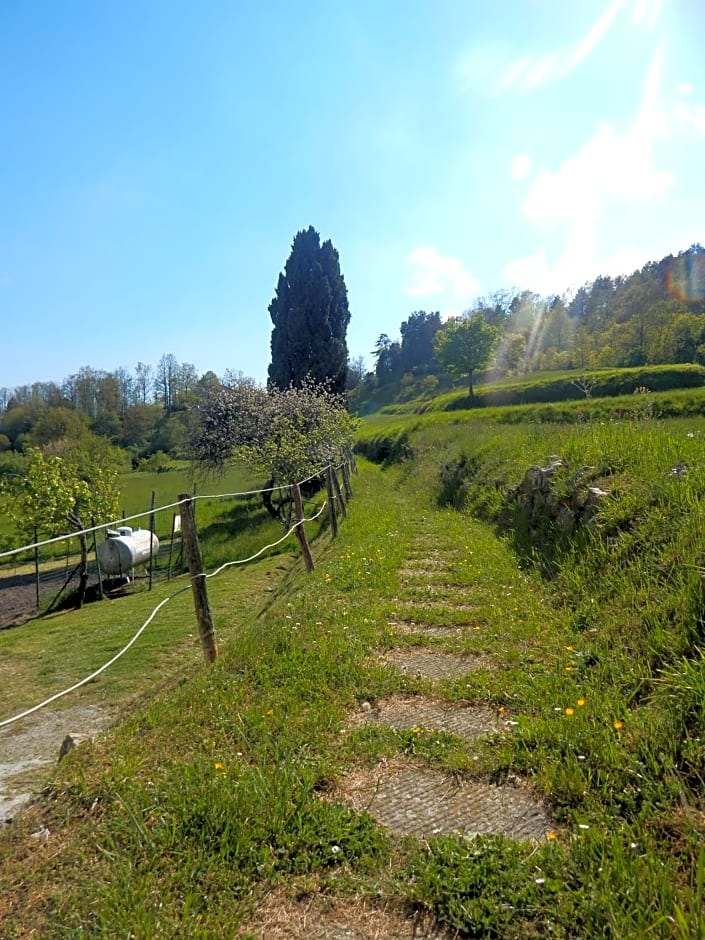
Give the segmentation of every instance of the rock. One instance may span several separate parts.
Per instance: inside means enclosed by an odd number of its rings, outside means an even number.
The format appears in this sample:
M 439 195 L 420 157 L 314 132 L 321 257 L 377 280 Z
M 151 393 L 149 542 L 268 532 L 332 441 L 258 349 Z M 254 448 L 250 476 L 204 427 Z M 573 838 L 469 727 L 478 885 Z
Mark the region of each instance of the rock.
M 90 735 L 83 733 L 69 732 L 66 735 L 60 747 L 58 758 L 59 761 L 65 757 L 71 750 L 83 743 L 90 740 Z
M 29 838 L 44 842 L 48 840 L 50 833 L 49 828 L 43 827 L 38 830 L 30 834 Z

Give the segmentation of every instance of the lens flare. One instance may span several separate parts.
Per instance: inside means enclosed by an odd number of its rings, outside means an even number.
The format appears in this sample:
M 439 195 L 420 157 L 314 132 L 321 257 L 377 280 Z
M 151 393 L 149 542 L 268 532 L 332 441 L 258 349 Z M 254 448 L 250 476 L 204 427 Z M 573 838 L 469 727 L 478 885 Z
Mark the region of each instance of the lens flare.
M 705 300 L 705 250 L 697 246 L 680 255 L 672 261 L 666 274 L 666 288 L 669 294 L 683 302 L 689 302 Z

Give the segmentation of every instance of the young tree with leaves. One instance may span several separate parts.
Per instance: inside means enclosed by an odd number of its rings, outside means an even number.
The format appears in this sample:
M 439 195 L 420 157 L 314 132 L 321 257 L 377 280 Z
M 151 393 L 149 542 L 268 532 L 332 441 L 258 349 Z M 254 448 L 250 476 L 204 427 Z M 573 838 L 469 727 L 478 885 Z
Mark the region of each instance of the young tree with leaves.
M 467 377 L 469 389 L 469 399 L 474 399 L 473 379 L 475 371 L 485 367 L 489 362 L 501 338 L 500 330 L 486 321 L 481 313 L 475 313 L 469 317 L 455 318 L 448 321 L 436 335 L 435 347 L 436 357 L 443 368 L 448 374 L 459 377 Z
M 51 452 L 32 447 L 28 453 L 28 461 L 24 472 L 5 479 L 2 490 L 9 498 L 10 514 L 21 536 L 31 541 L 36 531 L 47 532 L 53 537 L 70 531 L 77 532 L 97 522 L 109 522 L 118 516 L 119 495 L 118 480 L 119 466 L 109 445 L 92 435 L 85 435 L 76 442 L 55 442 Z M 85 598 L 88 578 L 88 546 L 86 533 L 78 535 L 80 547 L 79 583 L 76 596 L 76 606 L 81 607 Z
M 279 277 L 275 295 L 269 306 L 273 327 L 271 338 L 271 362 L 268 373 L 269 384 L 282 390 L 291 386 L 300 387 L 309 376 L 315 383 L 326 384 L 336 394 L 345 392 L 348 354 L 346 336 L 350 317 L 346 285 L 340 270 L 339 255 L 329 239 L 321 244 L 318 232 L 311 226 L 296 234 L 284 271 Z

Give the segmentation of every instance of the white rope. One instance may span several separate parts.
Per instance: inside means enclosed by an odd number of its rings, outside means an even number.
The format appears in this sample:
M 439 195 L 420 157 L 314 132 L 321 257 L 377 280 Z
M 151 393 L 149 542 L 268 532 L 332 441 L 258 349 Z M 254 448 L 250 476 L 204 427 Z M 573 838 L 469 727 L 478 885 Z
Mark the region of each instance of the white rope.
M 107 662 L 88 676 L 68 688 L 56 693 L 38 704 L 8 719 L 0 721 L 0 728 L 5 727 L 23 718 L 28 716 L 90 682 L 111 666 L 128 651 L 152 621 L 159 610 L 171 600 L 189 589 L 191 582 L 200 577 L 210 578 L 214 577 L 230 566 L 246 563 L 258 557 L 266 551 L 279 545 L 291 535 L 300 523 L 315 521 L 322 513 L 328 501 L 324 502 L 316 514 L 309 518 L 304 518 L 293 524 L 285 534 L 278 540 L 266 546 L 247 558 L 225 563 L 213 572 L 209 574 L 197 575 L 189 579 L 189 583 L 165 598 L 155 607 L 146 620 L 124 647 Z
M 118 660 L 136 641 L 155 616 L 162 606 L 175 597 L 189 589 L 189 584 L 165 598 L 157 605 L 144 623 L 125 646 L 111 659 L 90 675 L 72 686 L 53 695 L 42 702 L 13 717 L 0 722 L 0 728 L 7 726 L 29 715 L 86 684 L 99 675 Z
M 83 535 L 99 531 L 103 529 L 116 527 L 126 522 L 183 505 L 183 500 L 181 500 L 111 521 L 40 541 L 31 543 L 18 548 L 0 552 L 0 559 Z M 315 478 L 325 471 L 325 466 L 297 484 L 281 484 L 268 488 L 231 493 L 209 495 L 201 494 L 191 497 L 192 500 L 209 499 L 220 499 L 252 496 L 288 488 L 292 485 L 301 485 Z

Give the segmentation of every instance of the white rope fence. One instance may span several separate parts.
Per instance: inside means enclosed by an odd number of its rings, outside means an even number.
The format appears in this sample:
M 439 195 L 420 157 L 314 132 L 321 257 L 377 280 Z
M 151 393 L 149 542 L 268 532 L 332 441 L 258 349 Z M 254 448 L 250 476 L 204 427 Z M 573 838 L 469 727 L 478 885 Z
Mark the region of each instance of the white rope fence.
M 181 506 L 181 500 L 167 504 L 127 516 L 120 519 L 70 532 L 66 534 L 27 544 L 18 548 L 0 552 L 0 559 L 7 558 L 17 554 L 35 549 L 108 528 L 114 528 L 130 521 Z M 279 484 L 272 487 L 232 493 L 213 494 L 215 495 L 201 494 L 192 497 L 193 501 L 205 499 L 229 499 L 241 497 L 247 497 L 289 489 L 292 484 Z M 301 486 L 310 481 L 322 475 L 327 467 L 323 467 L 304 479 L 293 485 Z M 342 464 L 338 464 L 334 469 L 339 469 Z
M 246 558 L 234 560 L 225 563 L 211 573 L 190 578 L 188 583 L 162 600 L 154 609 L 125 646 L 108 661 L 88 676 L 68 688 L 56 693 L 34 706 L 10 718 L 0 721 L 0 728 L 8 726 L 34 713 L 92 681 L 116 662 L 131 648 L 147 627 L 153 620 L 160 609 L 177 596 L 189 590 L 192 581 L 199 577 L 213 578 L 229 567 L 236 565 L 242 565 L 255 559 L 267 551 L 276 547 L 290 537 L 300 523 L 315 521 L 319 518 L 328 503 L 326 499 L 320 508 L 313 516 L 304 518 L 292 525 L 284 535 L 276 541 L 265 546 Z M 169 508 L 180 505 L 178 502 L 162 508 Z M 265 491 L 253 491 L 254 494 Z

